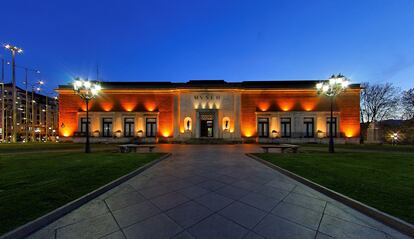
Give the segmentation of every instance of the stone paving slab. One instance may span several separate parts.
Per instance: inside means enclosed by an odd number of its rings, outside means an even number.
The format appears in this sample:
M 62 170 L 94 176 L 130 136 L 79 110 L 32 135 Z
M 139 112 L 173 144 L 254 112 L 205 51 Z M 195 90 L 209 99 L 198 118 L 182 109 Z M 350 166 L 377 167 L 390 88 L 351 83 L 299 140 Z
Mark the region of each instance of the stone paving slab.
M 289 178 L 244 155 L 248 152 L 261 152 L 256 145 L 159 145 L 158 151 L 174 153 L 169 159 L 163 161 L 123 184 L 111 190 L 27 237 L 31 239 L 89 238 L 104 239 L 159 238 L 189 239 L 194 238 L 243 238 L 252 239 L 275 238 L 316 238 L 320 239 L 343 238 L 372 238 L 405 239 L 409 237 L 316 191 Z

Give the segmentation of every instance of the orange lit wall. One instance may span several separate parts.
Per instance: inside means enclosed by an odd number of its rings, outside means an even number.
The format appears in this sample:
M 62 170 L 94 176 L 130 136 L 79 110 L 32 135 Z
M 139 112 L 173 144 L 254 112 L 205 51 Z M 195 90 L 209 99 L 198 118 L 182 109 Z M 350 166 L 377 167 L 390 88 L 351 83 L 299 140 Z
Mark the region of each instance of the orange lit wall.
M 360 137 L 360 95 L 359 91 L 355 91 L 349 92 L 337 98 L 337 104 L 340 110 L 340 132 L 346 137 Z
M 275 91 L 271 92 L 265 91 L 246 91 L 241 94 L 241 126 L 242 136 L 247 137 L 256 136 L 256 112 L 278 112 L 301 111 L 329 111 L 330 107 L 329 98 L 318 96 L 315 91 L 303 90 L 297 90 L 295 91 Z M 359 137 L 359 90 L 350 90 L 337 97 L 334 107 L 334 111 L 340 111 L 340 120 L 339 124 L 341 133 L 348 137 Z
M 129 93 L 127 91 L 124 93 L 104 93 L 100 96 L 90 102 L 89 110 L 92 112 L 106 112 L 110 111 L 115 112 L 159 112 L 159 136 L 171 136 L 173 132 L 173 94 L 163 93 L 143 93 Z M 65 125 L 59 128 L 59 132 L 61 136 L 71 136 L 77 131 L 78 124 L 77 113 L 80 112 L 85 111 L 85 104 L 78 96 L 71 94 L 64 93 L 59 96 L 60 103 L 59 118 L 60 126 Z
M 72 95 L 60 94 L 59 97 L 59 135 L 67 137 L 68 136 L 73 136 L 73 134 L 77 129 L 78 125 L 77 116 L 78 111 L 84 111 L 85 107 L 80 100 L 78 96 Z

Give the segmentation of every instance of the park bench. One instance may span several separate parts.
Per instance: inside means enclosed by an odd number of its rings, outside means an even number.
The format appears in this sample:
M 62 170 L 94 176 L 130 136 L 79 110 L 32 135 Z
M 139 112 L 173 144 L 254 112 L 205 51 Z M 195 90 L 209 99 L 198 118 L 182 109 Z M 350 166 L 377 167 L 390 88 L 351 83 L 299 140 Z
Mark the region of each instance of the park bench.
M 137 149 L 143 148 L 144 149 L 148 148 L 149 152 L 152 152 L 155 147 L 154 145 L 145 145 L 129 144 L 125 144 L 123 145 L 119 145 L 120 152 L 123 153 L 128 153 L 132 151 L 137 152 Z
M 265 153 L 267 153 L 270 151 L 268 150 L 273 148 L 277 149 L 280 149 L 280 152 L 283 153 L 288 149 L 288 150 L 290 149 L 293 153 L 297 153 L 298 151 L 299 146 L 297 145 L 285 144 L 281 144 L 279 145 L 265 145 L 261 146 Z

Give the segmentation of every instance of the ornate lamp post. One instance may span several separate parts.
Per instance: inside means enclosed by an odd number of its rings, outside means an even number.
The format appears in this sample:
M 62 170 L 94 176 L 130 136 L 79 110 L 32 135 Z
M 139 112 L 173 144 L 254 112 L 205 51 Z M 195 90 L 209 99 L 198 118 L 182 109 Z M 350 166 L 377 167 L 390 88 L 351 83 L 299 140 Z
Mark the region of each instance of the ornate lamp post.
M 327 81 L 320 82 L 316 84 L 316 87 L 318 94 L 328 96 L 330 99 L 330 110 L 329 133 L 329 153 L 334 153 L 334 149 L 333 126 L 333 103 L 335 96 L 339 95 L 341 93 L 347 88 L 349 84 L 349 80 L 344 76 L 340 74 L 336 75 L 332 75 Z
M 12 82 L 13 88 L 12 101 L 13 99 L 12 106 L 13 106 L 12 111 L 12 142 L 16 143 L 17 139 L 17 111 L 16 107 L 17 95 L 16 85 L 15 68 L 15 59 L 16 53 L 22 53 L 23 49 L 20 48 L 9 44 L 5 44 L 4 47 L 5 49 L 10 50 L 10 51 L 12 55 Z
M 90 100 L 96 97 L 101 89 L 100 85 L 95 83 L 88 80 L 82 80 L 81 78 L 77 78 L 73 84 L 74 90 L 77 95 L 80 96 L 81 99 L 85 101 L 86 107 L 86 136 L 85 153 L 90 153 L 89 129 L 89 125 L 88 104 Z

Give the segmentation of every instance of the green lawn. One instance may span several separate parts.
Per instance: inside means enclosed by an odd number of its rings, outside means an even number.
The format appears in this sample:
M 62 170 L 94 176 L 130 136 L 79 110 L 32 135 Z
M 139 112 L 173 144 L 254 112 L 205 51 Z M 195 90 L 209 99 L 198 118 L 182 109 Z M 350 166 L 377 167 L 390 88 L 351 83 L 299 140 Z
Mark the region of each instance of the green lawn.
M 55 143 L 49 142 L 47 143 L 18 143 L 10 144 L 6 143 L 4 144 L 0 144 L 0 154 L 18 153 L 25 152 L 53 151 L 72 150 L 76 150 L 80 151 L 84 150 L 84 144 L 64 143 Z M 106 149 L 110 150 L 112 149 L 116 149 L 116 145 L 106 144 L 91 144 L 92 150 L 99 150 Z
M 382 144 L 384 145 L 376 144 L 339 144 L 334 147 L 340 151 L 348 150 L 353 151 L 377 151 L 398 152 L 403 152 L 414 153 L 414 145 L 398 145 Z M 327 149 L 327 145 L 325 144 L 304 144 L 303 143 L 302 148 L 307 149 L 315 149 L 326 151 Z
M 125 154 L 106 152 L 97 152 L 89 154 L 78 152 L 55 152 L 51 153 L 33 153 L 9 155 L 0 155 L 0 235 L 59 207 L 145 164 L 160 157 L 160 153 Z M 64 146 L 73 147 L 68 144 Z
M 414 221 L 414 153 L 378 152 L 371 152 L 359 151 L 359 146 L 355 146 L 358 148 L 352 152 L 346 151 L 333 154 L 306 149 L 302 152 L 297 154 L 280 154 L 276 153 L 260 154 L 255 154 L 263 159 L 324 186 L 367 204 L 371 206 L 407 221 L 413 223 Z M 325 151 L 328 146 L 324 146 Z

